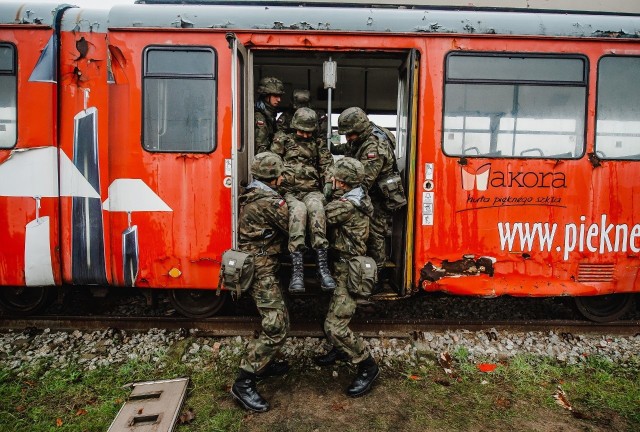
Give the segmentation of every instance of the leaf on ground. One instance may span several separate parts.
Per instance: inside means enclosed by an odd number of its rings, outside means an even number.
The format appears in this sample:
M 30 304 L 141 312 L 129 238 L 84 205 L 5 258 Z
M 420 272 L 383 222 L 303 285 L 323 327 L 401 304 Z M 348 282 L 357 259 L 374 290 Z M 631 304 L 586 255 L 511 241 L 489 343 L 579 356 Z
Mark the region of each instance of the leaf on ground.
M 492 372 L 497 368 L 497 364 L 489 363 L 481 363 L 477 365 L 477 368 L 482 372 L 487 373 Z
M 63 424 L 63 422 L 61 418 L 57 418 L 56 421 L 56 427 L 61 427 Z
M 438 378 L 434 380 L 435 383 L 446 387 L 451 385 L 451 383 L 448 379 L 444 379 Z
M 88 412 L 84 409 L 78 409 L 76 413 L 76 416 L 80 416 L 88 414 L 86 413 Z
M 556 391 L 553 396 L 556 401 L 557 404 L 566 409 L 570 411 L 574 410 L 571 404 L 568 399 L 566 394 L 559 384 Z
M 453 361 L 451 356 L 448 351 L 446 351 L 441 353 L 438 360 L 440 365 L 447 374 L 450 375 L 453 373 L 452 363 Z
M 191 409 L 193 408 L 189 408 L 181 414 L 179 418 L 179 424 L 190 424 L 195 418 L 196 417 L 194 411 Z
M 412 374 L 408 376 L 408 379 L 416 381 L 423 379 L 418 375 Z
M 21 412 L 25 411 L 26 408 L 22 405 L 18 405 L 15 409 L 17 412 Z

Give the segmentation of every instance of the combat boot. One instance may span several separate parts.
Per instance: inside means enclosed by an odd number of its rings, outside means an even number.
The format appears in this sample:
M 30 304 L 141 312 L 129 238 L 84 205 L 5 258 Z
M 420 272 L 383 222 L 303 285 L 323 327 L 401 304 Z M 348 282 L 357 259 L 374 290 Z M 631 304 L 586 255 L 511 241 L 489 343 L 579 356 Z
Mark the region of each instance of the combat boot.
M 316 365 L 321 366 L 327 366 L 335 364 L 339 360 L 346 360 L 349 358 L 347 354 L 340 350 L 334 347 L 327 353 L 322 355 L 316 356 L 313 359 Z
M 304 279 L 303 256 L 301 251 L 291 252 L 292 267 L 292 271 L 289 286 L 289 292 L 294 294 L 303 293 L 305 292 Z
M 359 397 L 369 391 L 374 381 L 379 375 L 379 368 L 370 354 L 366 359 L 358 364 L 358 372 L 356 377 L 347 390 L 346 394 L 351 397 Z
M 328 251 L 325 247 L 325 249 L 317 249 L 317 258 L 318 274 L 320 278 L 321 284 L 321 289 L 324 291 L 333 291 L 336 287 L 336 283 L 331 274 L 328 268 Z
M 290 366 L 287 360 L 281 361 L 276 361 L 272 361 L 258 373 L 256 375 L 256 380 L 259 381 L 268 377 L 281 376 L 287 373 L 290 369 Z
M 245 409 L 256 412 L 266 412 L 269 408 L 269 404 L 258 392 L 256 388 L 256 375 L 241 369 L 239 374 L 231 389 L 231 394 Z

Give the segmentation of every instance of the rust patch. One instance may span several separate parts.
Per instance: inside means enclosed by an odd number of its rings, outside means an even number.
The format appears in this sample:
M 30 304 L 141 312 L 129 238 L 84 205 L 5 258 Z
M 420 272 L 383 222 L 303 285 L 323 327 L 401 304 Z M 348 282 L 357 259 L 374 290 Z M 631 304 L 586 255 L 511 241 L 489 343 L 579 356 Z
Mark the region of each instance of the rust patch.
M 596 153 L 588 153 L 588 159 L 594 168 L 600 167 L 602 165 L 601 160 Z
M 493 276 L 494 272 L 493 263 L 492 259 L 488 257 L 480 257 L 475 260 L 473 255 L 465 255 L 462 259 L 451 262 L 447 260 L 442 261 L 442 263 L 439 267 L 430 262 L 425 264 L 420 273 L 420 285 L 423 281 L 434 282 L 444 277 L 453 276 L 472 276 L 482 274 Z

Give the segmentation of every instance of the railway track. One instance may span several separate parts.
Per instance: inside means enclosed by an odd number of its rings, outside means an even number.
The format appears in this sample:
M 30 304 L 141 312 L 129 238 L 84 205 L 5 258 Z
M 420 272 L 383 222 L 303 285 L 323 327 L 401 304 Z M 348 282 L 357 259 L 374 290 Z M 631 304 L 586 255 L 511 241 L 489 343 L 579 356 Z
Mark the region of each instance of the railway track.
M 172 317 L 141 317 L 91 316 L 56 317 L 45 316 L 24 318 L 0 317 L 0 331 L 22 331 L 28 329 L 49 329 L 53 331 L 93 331 L 114 328 L 121 330 L 143 332 L 156 328 L 173 331 L 181 329 L 196 330 L 199 336 L 250 336 L 260 329 L 259 317 L 217 317 L 200 320 Z M 478 331 L 489 330 L 517 332 L 545 332 L 554 331 L 559 333 L 582 334 L 604 334 L 633 335 L 640 334 L 640 321 L 620 321 L 609 323 L 595 323 L 587 321 L 568 320 L 474 321 L 456 320 L 418 319 L 393 320 L 389 319 L 372 319 L 364 321 L 353 321 L 351 327 L 366 337 L 385 337 L 406 338 L 415 337 L 422 332 L 432 332 L 452 330 L 461 330 Z M 322 321 L 292 321 L 290 335 L 296 337 L 323 337 Z

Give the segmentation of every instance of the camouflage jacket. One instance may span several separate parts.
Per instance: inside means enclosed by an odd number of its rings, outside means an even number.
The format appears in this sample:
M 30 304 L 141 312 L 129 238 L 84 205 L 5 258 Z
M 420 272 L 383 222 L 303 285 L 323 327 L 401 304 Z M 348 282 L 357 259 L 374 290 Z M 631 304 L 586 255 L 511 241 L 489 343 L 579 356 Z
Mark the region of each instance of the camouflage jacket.
M 283 158 L 285 168 L 283 174 L 283 189 L 292 192 L 300 192 L 321 191 L 324 184 L 330 182 L 333 158 L 326 145 L 326 141 L 321 138 L 314 138 L 308 141 L 301 139 L 294 133 L 286 134 L 282 132 L 276 132 L 270 150 Z
M 288 208 L 284 199 L 272 188 L 258 180 L 254 180 L 247 186 L 246 190 L 239 198 L 240 210 L 238 233 L 238 245 L 240 250 L 248 253 L 273 255 L 282 251 L 282 247 L 288 237 Z
M 328 227 L 328 234 L 332 249 L 343 255 L 350 257 L 361 255 L 365 255 L 367 247 L 366 243 L 369 233 L 369 219 L 373 212 L 373 207 L 370 198 L 362 187 L 357 187 L 328 203 L 325 209 L 326 219 Z
M 387 139 L 380 133 L 374 133 L 373 124 L 360 135 L 357 141 L 336 146 L 332 146 L 331 153 L 338 154 L 344 154 L 345 156 L 352 157 L 360 161 L 364 165 L 365 176 L 362 184 L 369 192 L 373 198 L 378 198 L 380 192 L 376 184 L 377 181 L 388 177 L 394 173 L 395 169 L 393 147 L 394 143 Z
M 275 109 L 267 105 L 264 101 L 260 100 L 255 105 L 254 122 L 255 120 L 254 135 L 255 146 L 254 144 L 255 154 L 257 154 L 269 150 L 274 134 L 277 130 L 276 119 L 276 113 Z

